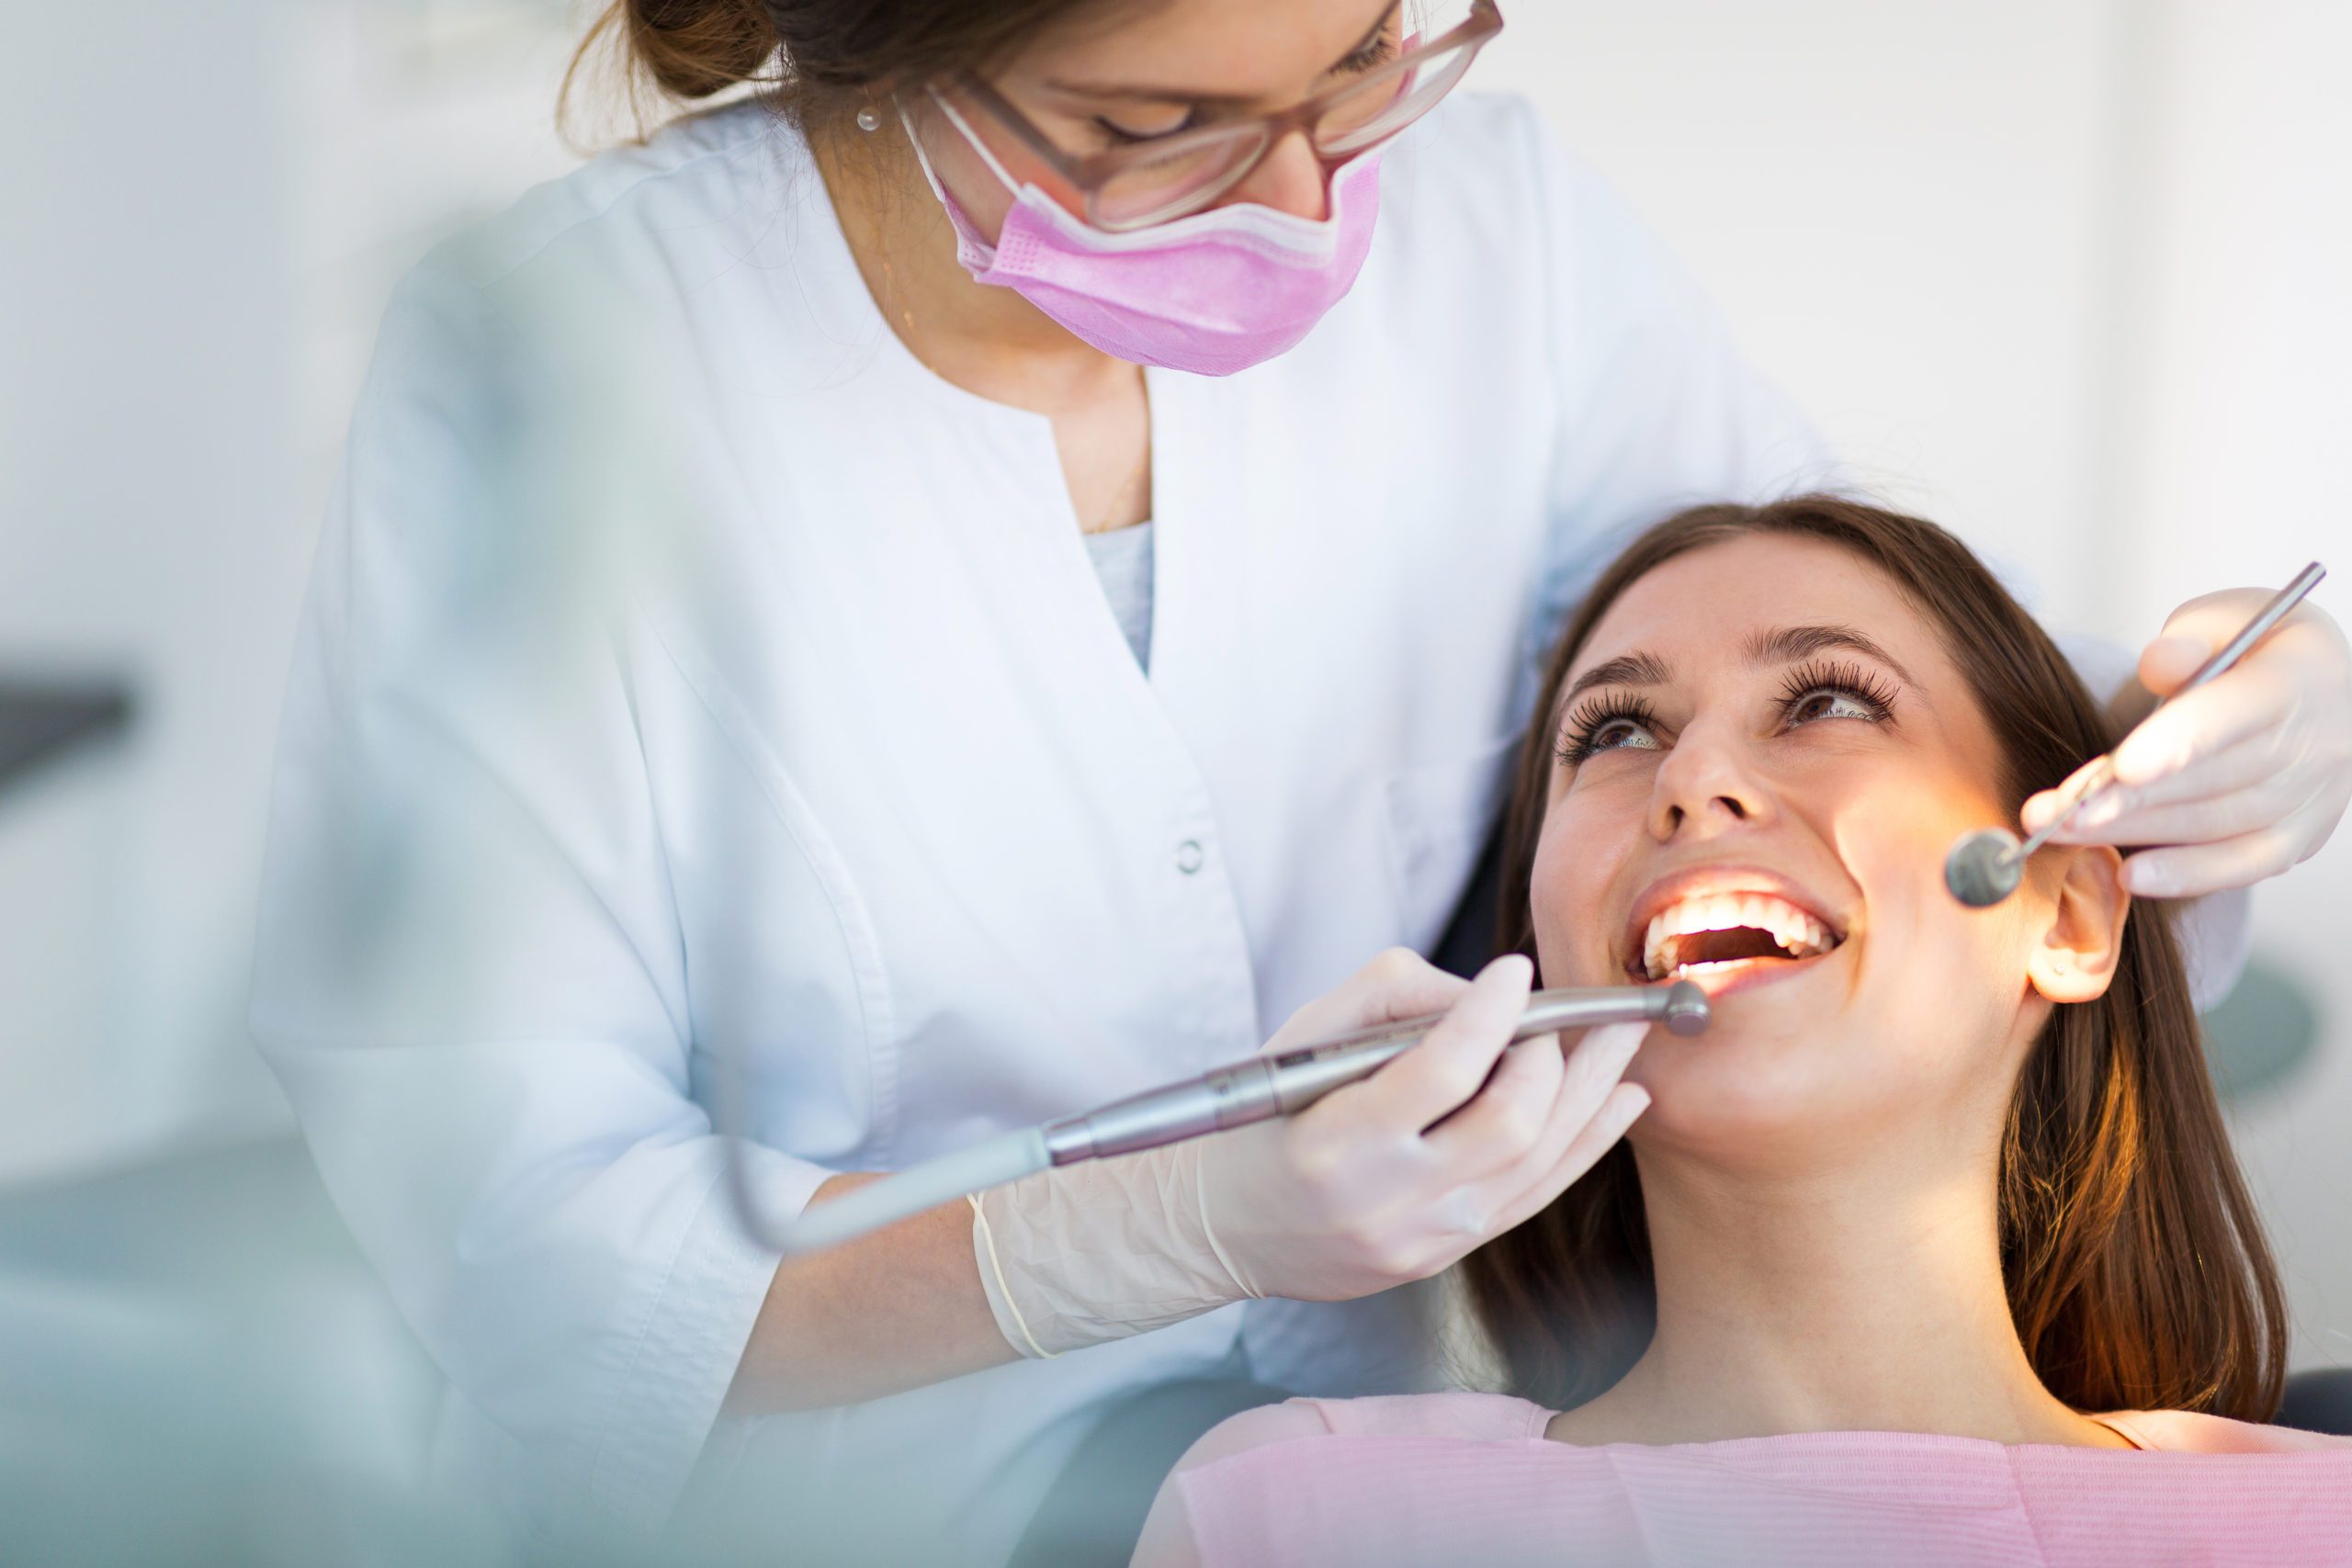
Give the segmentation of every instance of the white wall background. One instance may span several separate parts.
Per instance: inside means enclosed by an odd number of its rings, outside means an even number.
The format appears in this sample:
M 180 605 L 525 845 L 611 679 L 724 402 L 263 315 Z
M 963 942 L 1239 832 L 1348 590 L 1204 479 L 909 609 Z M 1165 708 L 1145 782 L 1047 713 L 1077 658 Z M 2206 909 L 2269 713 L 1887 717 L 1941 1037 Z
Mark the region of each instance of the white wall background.
M 2222 580 L 2279 581 L 2314 554 L 2335 566 L 2331 611 L 2352 623 L 2352 513 L 2341 478 L 2352 444 L 2352 6 L 2336 0 L 2277 0 L 2225 6 L 2176 0 L 2149 12 L 2133 110 L 2144 130 L 2121 250 L 2136 263 L 2116 279 L 2122 320 L 2114 380 L 2120 434 L 2106 489 L 2118 555 L 2109 617 L 2141 604 L 2168 604 Z M 2352 929 L 2352 830 L 2344 830 L 2321 856 L 2257 900 L 2257 951 L 2318 992 L 2324 1046 L 2308 1077 L 2240 1119 L 2240 1137 L 2294 1297 L 2302 1362 L 2352 1366 L 2352 974 L 2343 946 Z
M 130 743 L 60 766 L 0 804 L 0 1183 L 21 1184 L 285 1123 L 243 1036 L 243 993 L 272 728 L 314 521 L 377 311 L 394 277 L 437 233 L 569 164 L 548 116 L 570 21 L 565 0 L 120 0 L 14 9 L 0 70 L 0 666 L 121 670 L 139 679 L 143 710 Z M 1477 80 L 1527 91 L 1670 239 L 1721 298 L 1748 343 L 1883 489 L 2032 570 L 2055 619 L 2134 643 L 2179 599 L 2213 584 L 2278 582 L 2312 554 L 2340 557 L 2334 610 L 2352 621 L 2352 525 L 2336 483 L 2352 414 L 2351 6 L 2329 0 L 1520 0 Z M 2248 1108 L 2240 1133 L 2293 1279 L 2301 1363 L 2352 1364 L 2352 976 L 2341 960 L 2352 852 L 2340 844 L 2258 903 L 2260 947 L 2319 994 L 2328 1045 L 2290 1091 Z

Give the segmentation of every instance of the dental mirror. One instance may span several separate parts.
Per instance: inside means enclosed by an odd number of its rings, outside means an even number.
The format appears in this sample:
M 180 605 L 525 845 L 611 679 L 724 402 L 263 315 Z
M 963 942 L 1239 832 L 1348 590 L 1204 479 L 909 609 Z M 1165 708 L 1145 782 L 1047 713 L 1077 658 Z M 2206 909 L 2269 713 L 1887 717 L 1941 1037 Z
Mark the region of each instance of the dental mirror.
M 2025 858 L 2018 836 L 2000 827 L 1988 827 L 1964 835 L 1954 843 L 1946 859 L 1944 875 L 1948 889 L 1960 903 L 1976 909 L 1994 906 L 2011 895 L 2020 883 Z
M 1952 897 L 1965 907 L 1984 908 L 2000 903 L 2018 887 L 2026 860 L 2082 808 L 2113 784 L 2113 767 L 2111 752 L 2090 774 L 2064 809 L 2023 843 L 2005 827 L 1987 827 L 1963 835 L 1950 850 L 1944 865 L 1944 879 Z M 2281 590 L 2230 640 L 2151 712 L 2150 717 L 2171 701 L 2204 684 L 2229 670 L 2301 602 L 2326 574 L 2323 564 L 2312 561 Z

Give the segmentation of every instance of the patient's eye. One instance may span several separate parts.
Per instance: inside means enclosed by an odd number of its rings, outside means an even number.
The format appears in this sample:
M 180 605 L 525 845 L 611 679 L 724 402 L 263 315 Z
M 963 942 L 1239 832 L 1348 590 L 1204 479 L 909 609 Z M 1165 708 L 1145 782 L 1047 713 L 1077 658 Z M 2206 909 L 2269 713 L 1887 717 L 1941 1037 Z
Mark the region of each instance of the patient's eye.
M 1821 719 L 1836 718 L 1883 723 L 1893 716 L 1894 691 L 1883 679 L 1853 663 L 1826 665 L 1808 665 L 1792 672 L 1784 684 L 1781 705 L 1783 722 L 1790 728 Z
M 1816 688 L 1796 700 L 1790 716 L 1796 721 L 1826 717 L 1854 717 L 1873 719 L 1878 716 L 1877 711 L 1860 698 L 1848 693 L 1829 688 Z
M 1654 706 L 1640 697 L 1592 697 L 1573 711 L 1555 747 L 1555 754 L 1564 765 L 1575 766 L 1603 750 L 1663 749 L 1657 734 L 1657 723 Z

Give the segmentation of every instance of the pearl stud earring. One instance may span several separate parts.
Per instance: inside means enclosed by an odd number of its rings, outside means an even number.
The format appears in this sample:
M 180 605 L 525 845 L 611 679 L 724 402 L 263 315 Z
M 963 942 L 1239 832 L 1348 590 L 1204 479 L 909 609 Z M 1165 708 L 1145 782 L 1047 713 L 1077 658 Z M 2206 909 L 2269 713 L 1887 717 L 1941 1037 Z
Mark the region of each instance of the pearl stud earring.
M 860 107 L 854 117 L 854 122 L 862 131 L 871 133 L 880 129 L 881 118 L 874 107 L 869 105 Z

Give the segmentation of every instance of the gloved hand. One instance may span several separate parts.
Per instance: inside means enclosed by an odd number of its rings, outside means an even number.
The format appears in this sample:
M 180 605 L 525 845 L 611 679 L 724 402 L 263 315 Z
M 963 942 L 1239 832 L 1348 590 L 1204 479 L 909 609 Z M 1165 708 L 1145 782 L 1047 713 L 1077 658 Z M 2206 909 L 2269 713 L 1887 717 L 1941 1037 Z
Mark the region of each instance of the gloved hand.
M 1250 1295 L 1343 1300 L 1429 1276 L 1541 1209 L 1599 1158 L 1648 1103 L 1645 1090 L 1619 1081 L 1647 1027 L 1637 1023 L 1590 1031 L 1570 1054 L 1550 1034 L 1507 1045 L 1528 998 L 1533 965 L 1517 954 L 1496 960 L 1473 983 L 1447 975 L 1404 950 L 1392 950 L 1291 1018 L 1265 1047 L 1271 1051 L 1396 1019 L 1450 1010 L 1419 1046 L 1296 1115 L 1131 1156 L 1047 1171 L 975 1198 L 975 1253 L 998 1325 L 1014 1348 L 1036 1357 L 1148 1330 Z
M 2306 601 L 2229 671 L 2153 715 L 2113 752 L 2117 784 L 2052 837 L 2058 842 L 2163 846 L 2130 855 L 2123 869 L 2128 890 L 2141 897 L 2184 897 L 2249 885 L 2307 859 L 2324 844 L 2352 800 L 2352 652 L 2335 621 Z M 2259 611 L 2271 591 L 2247 588 L 2206 595 L 2180 606 L 2140 657 L 2139 681 L 2159 697 L 2170 694 Z M 2036 831 L 2080 791 L 2088 764 L 2058 787 L 2029 798 L 2020 816 L 2027 831 Z
M 1467 984 L 1400 950 L 1290 1020 L 1268 1049 L 1449 1005 L 1448 1016 L 1419 1044 L 1368 1077 L 1336 1090 L 1298 1116 L 1255 1125 L 1204 1144 L 1199 1156 L 1202 1206 L 1213 1236 L 1238 1280 L 1251 1294 L 1308 1300 L 1348 1300 L 1440 1272 L 1485 1240 L 1528 1219 L 1596 1162 L 1649 1103 L 1645 1089 L 1619 1082 L 1648 1027 L 1639 1023 L 1592 1030 L 1567 1054 L 1555 1033 L 1509 1045 L 1509 1033 L 1526 1008 L 1534 966 L 1522 955 L 1504 955 Z

